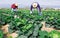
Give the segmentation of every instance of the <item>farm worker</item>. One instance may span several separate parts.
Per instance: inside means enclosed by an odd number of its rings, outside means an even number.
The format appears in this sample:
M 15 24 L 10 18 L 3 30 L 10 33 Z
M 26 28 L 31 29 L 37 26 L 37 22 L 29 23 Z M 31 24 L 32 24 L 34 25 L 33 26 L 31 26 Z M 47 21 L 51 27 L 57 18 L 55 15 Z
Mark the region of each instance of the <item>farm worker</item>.
M 32 3 L 32 4 L 30 8 L 30 12 L 31 14 L 34 8 L 35 10 L 35 7 L 38 11 L 38 14 L 41 15 L 42 14 L 40 6 L 37 2 L 36 2 Z
M 15 14 L 14 18 L 19 18 L 17 15 L 18 8 L 18 4 L 16 3 L 15 3 L 11 5 L 11 9 L 13 10 L 10 11 L 15 12 L 17 12 L 13 14 Z
M 18 6 L 18 5 L 19 4 L 15 3 L 11 5 L 12 12 L 17 12 Z

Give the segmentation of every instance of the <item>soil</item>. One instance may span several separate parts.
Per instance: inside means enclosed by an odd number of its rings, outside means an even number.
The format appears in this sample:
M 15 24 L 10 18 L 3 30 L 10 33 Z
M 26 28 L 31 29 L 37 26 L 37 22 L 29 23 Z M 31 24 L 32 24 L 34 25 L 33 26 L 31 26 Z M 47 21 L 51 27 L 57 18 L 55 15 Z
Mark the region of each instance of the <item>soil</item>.
M 51 27 L 50 28 L 46 27 L 45 28 L 46 24 L 45 22 L 41 22 L 43 25 L 44 26 L 40 29 L 43 31 L 44 30 L 48 32 L 52 32 L 50 31 L 55 30 L 57 29 L 55 29 Z M 59 31 L 60 33 L 60 30 L 58 30 L 56 31 Z
M 19 35 L 15 33 L 17 32 L 15 32 L 11 34 L 8 32 L 8 26 L 10 25 L 7 24 L 3 26 L 2 26 L 1 30 L 2 28 L 4 35 L 5 33 L 7 37 L 13 36 L 11 37 L 14 38 L 15 38 Z

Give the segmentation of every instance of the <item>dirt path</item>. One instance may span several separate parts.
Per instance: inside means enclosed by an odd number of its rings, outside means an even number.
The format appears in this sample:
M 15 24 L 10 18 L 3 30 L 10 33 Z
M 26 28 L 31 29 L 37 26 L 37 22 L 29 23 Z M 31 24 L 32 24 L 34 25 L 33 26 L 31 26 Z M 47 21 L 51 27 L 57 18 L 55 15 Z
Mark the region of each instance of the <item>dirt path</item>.
M 50 31 L 55 30 L 57 29 L 51 28 L 49 28 L 45 27 L 46 23 L 45 22 L 41 22 L 43 25 L 44 26 L 40 29 L 43 31 L 44 30 L 48 32 L 52 32 Z M 60 30 L 57 30 L 58 31 L 60 32 Z
M 7 24 L 1 27 L 3 28 L 1 28 L 5 34 L 6 33 L 8 32 L 8 26 L 10 25 Z
M 1 30 L 2 28 L 4 35 L 5 33 L 7 37 L 13 36 L 11 37 L 14 38 L 15 38 L 19 35 L 15 33 L 17 32 L 15 32 L 11 34 L 9 34 L 8 29 L 9 24 L 8 26 L 8 24 L 3 26 L 2 26 Z

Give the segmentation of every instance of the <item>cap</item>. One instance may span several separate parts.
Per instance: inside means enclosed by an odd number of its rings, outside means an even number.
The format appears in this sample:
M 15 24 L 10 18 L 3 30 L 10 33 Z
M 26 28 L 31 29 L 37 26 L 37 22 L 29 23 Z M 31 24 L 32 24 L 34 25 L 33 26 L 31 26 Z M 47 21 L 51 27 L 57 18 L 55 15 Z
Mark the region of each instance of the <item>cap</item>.
M 17 5 L 19 4 L 15 3 L 16 6 L 19 6 Z
M 35 8 L 36 8 L 38 4 L 35 2 L 31 5 Z

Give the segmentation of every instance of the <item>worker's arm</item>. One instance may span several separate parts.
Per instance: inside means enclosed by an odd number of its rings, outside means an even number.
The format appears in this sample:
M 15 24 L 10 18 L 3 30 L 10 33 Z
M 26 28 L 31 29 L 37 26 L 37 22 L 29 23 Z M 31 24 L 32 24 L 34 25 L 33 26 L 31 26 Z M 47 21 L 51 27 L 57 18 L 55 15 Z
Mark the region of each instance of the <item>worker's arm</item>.
M 32 12 L 33 6 L 31 4 L 30 11 L 30 15 Z
M 41 9 L 39 3 L 38 6 L 37 5 L 39 12 L 41 12 Z
M 38 11 L 39 15 L 42 15 L 41 9 L 39 3 L 38 5 L 37 8 L 38 6 Z

